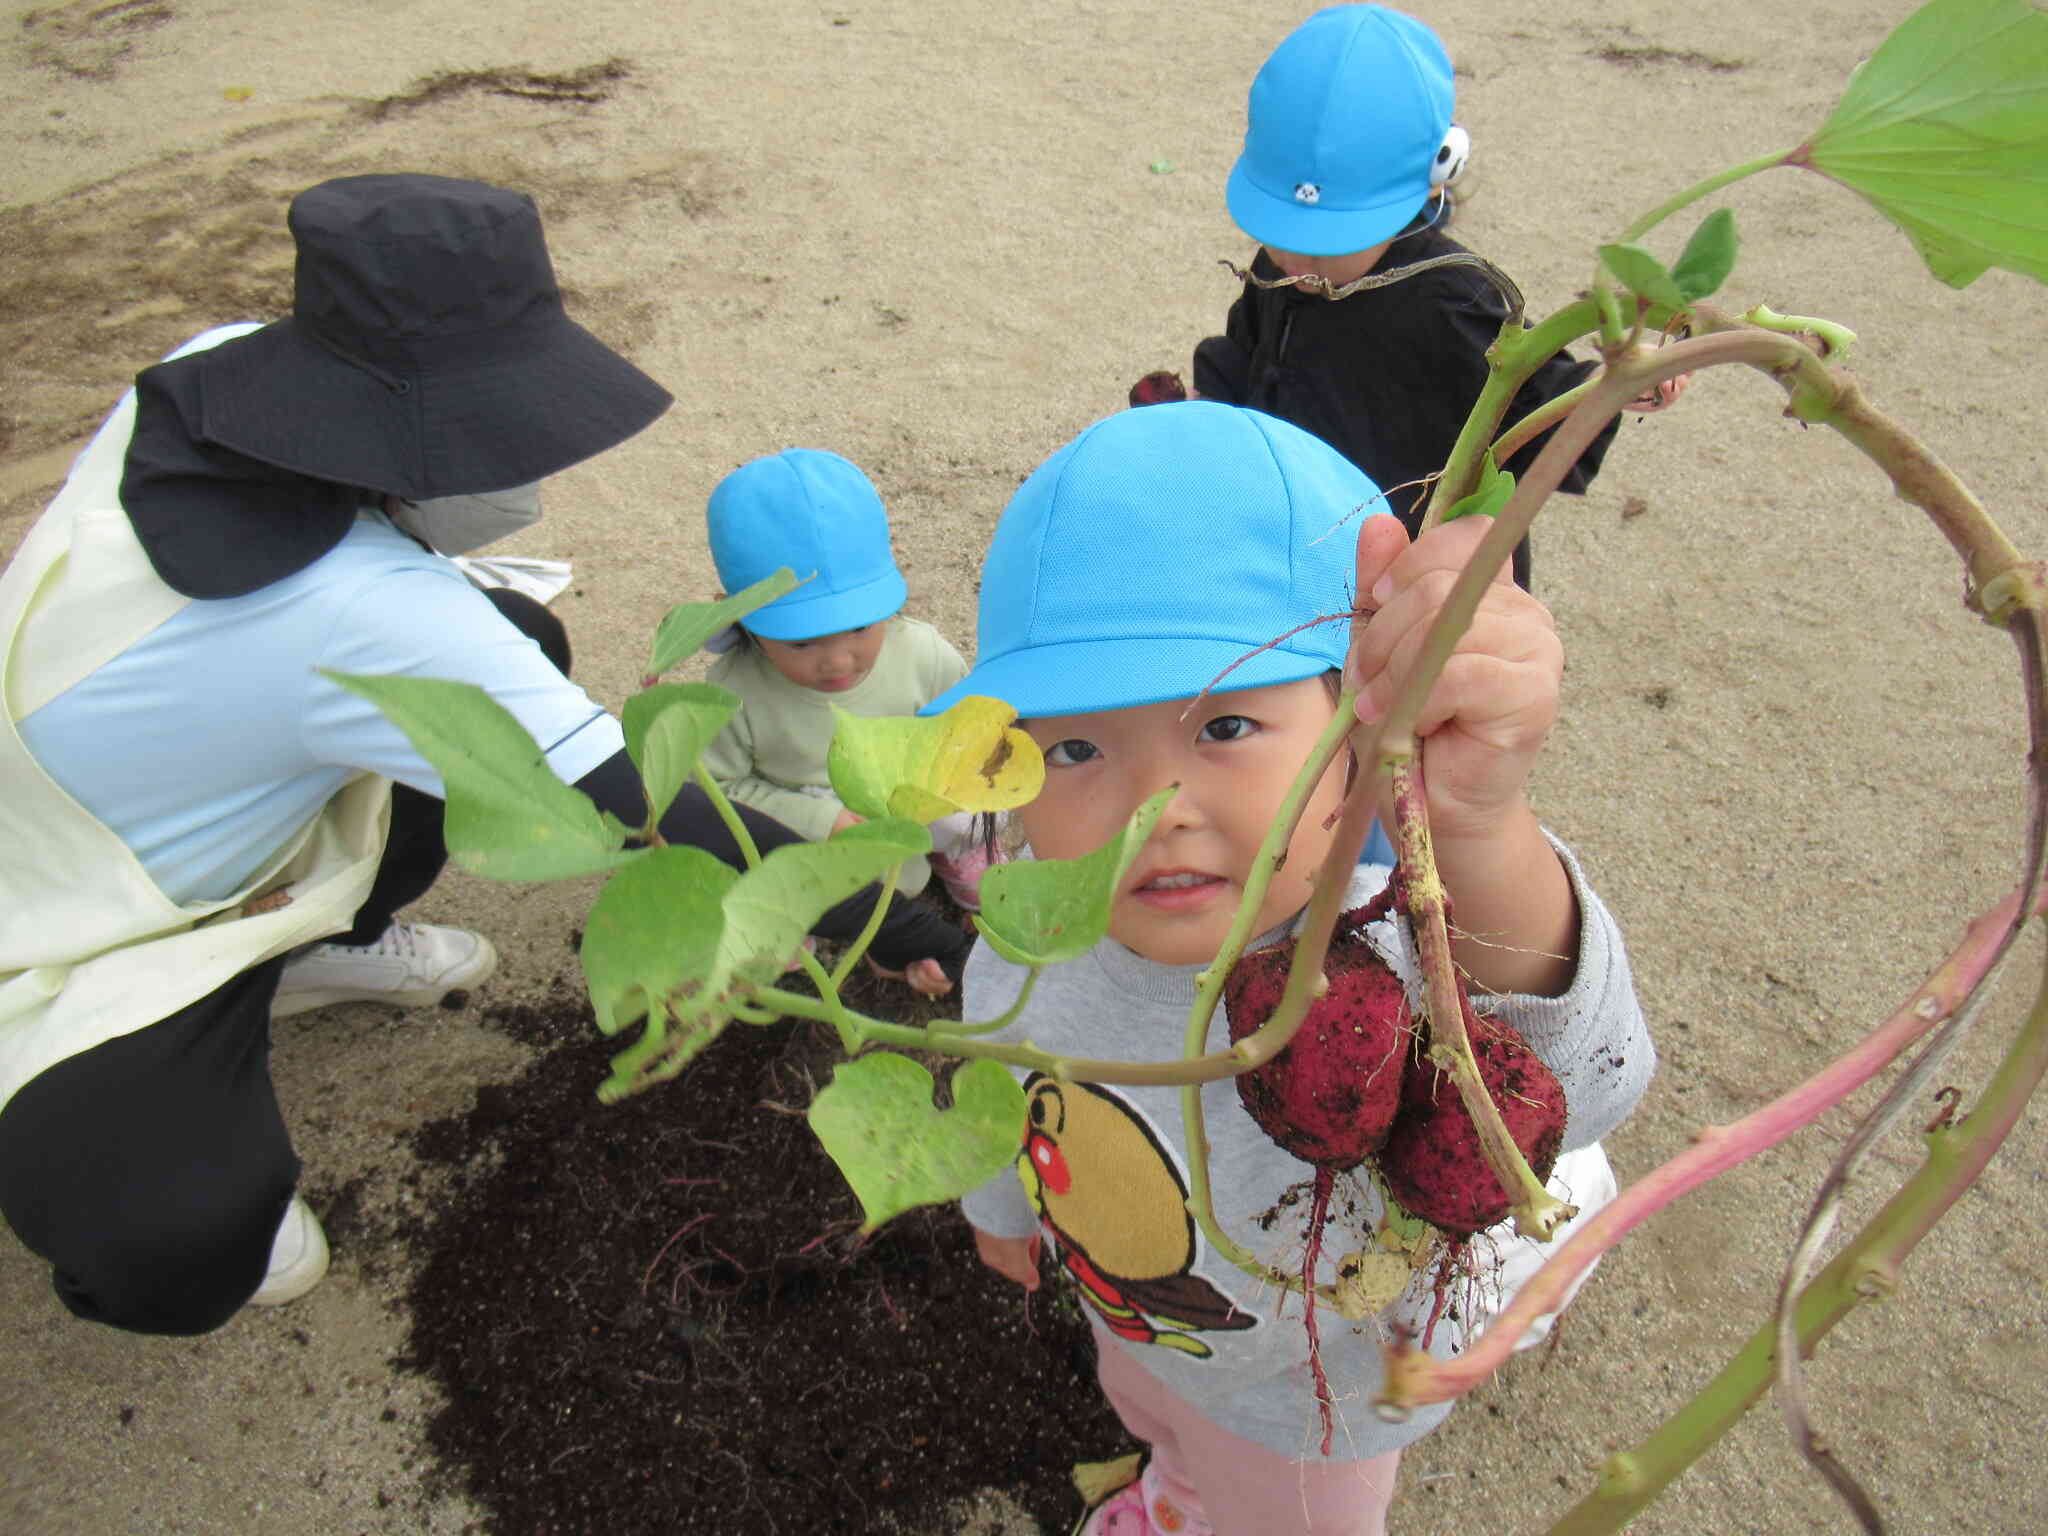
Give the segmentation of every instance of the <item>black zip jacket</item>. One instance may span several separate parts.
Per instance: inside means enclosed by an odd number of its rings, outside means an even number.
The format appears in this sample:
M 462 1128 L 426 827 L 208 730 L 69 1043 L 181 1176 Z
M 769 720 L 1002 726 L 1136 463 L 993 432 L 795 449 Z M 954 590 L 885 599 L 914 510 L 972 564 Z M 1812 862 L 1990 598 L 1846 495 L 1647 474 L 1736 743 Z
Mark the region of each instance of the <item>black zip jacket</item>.
M 1412 536 L 1427 502 L 1428 486 L 1419 481 L 1441 470 L 1487 375 L 1486 353 L 1508 312 L 1497 290 L 1476 268 L 1452 265 L 1335 301 L 1291 287 L 1265 290 L 1248 283 L 1228 313 L 1225 335 L 1205 339 L 1194 351 L 1194 389 L 1204 397 L 1247 406 L 1289 421 L 1330 443 L 1378 484 Z M 1544 364 L 1516 395 L 1502 422 L 1504 428 L 1590 376 L 1597 366 L 1561 353 Z M 1396 239 L 1374 270 L 1380 272 L 1465 249 L 1436 229 L 1422 228 Z M 1561 489 L 1580 494 L 1597 471 L 1617 424 L 1611 421 L 1563 480 Z M 1502 466 L 1520 475 L 1529 467 L 1549 437 L 1547 432 Z M 1262 247 L 1253 263 L 1254 276 L 1271 279 L 1283 275 Z M 1527 541 L 1514 560 L 1516 580 L 1530 585 Z

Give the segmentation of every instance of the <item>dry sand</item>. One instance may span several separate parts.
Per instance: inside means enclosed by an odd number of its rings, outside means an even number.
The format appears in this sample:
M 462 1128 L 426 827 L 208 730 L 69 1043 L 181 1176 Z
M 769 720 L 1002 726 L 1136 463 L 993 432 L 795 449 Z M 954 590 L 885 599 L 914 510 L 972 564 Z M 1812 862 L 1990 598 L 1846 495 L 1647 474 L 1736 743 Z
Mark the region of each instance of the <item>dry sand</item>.
M 76 0 L 7 15 L 0 189 L 0 554 L 10 550 L 131 373 L 204 325 L 277 313 L 288 298 L 287 197 L 327 175 L 401 167 L 477 176 L 528 189 L 541 203 L 575 314 L 676 390 L 679 406 L 643 436 L 552 485 L 547 520 L 513 551 L 572 558 L 577 584 L 560 602 L 592 691 L 622 701 L 665 605 L 710 590 L 701 500 L 727 468 L 792 443 L 838 449 L 871 471 L 894 513 L 914 609 L 971 649 L 978 556 L 1007 493 L 1045 454 L 1216 325 L 1234 288 L 1217 259 L 1247 255 L 1220 205 L 1251 72 L 1305 5 L 974 4 L 961 0 L 695 0 L 687 5 L 440 0 Z M 1799 1081 L 1893 1007 L 2016 877 L 2024 730 L 2010 645 L 1963 610 L 1947 545 L 1839 440 L 1782 420 L 1769 382 L 1729 370 L 1698 380 L 1675 413 L 1626 425 L 1593 494 L 1554 507 L 1540 526 L 1538 580 L 1571 652 L 1564 723 L 1537 785 L 1544 816 L 1576 846 L 1627 929 L 1664 1064 L 1643 1106 L 1609 1146 L 1626 1177 Z M 403 1258 L 391 1224 L 426 1200 L 403 1137 L 519 1056 L 468 1015 L 333 1009 L 279 1027 L 276 1074 L 316 1192 L 356 1198 L 361 1236 L 314 1295 L 193 1341 L 133 1338 L 72 1321 L 25 1250 L 0 1238 L 0 1529 L 11 1533 L 459 1531 L 479 1513 L 434 1490 L 418 1437 L 427 1389 L 395 1371 Z M 1538 5 L 1531 0 L 1436 0 L 1478 154 L 1463 236 L 1518 276 L 1541 313 L 1585 282 L 1592 245 L 1674 190 L 1724 165 L 1798 141 L 1903 3 Z M 1549 1357 L 1523 1359 L 1407 1457 L 1395 1532 L 1536 1531 L 1590 1485 L 1592 1465 L 1683 1402 L 1763 1318 L 1797 1220 L 1853 1117 L 1845 1110 L 1651 1222 L 1605 1264 Z M 2048 1528 L 2048 1478 L 2033 1462 L 2044 1413 L 2042 1130 L 2034 1118 L 1910 1266 L 1896 1297 L 1839 1329 L 1813 1371 L 1821 1422 L 1903 1532 L 2019 1532 Z M 2036 284 L 1997 272 L 1961 294 L 1936 286 L 1889 225 L 1820 180 L 1778 171 L 1731 196 L 1749 243 L 1729 297 L 1834 318 L 1862 332 L 1857 375 L 1960 470 L 2024 549 L 2043 544 L 2034 415 L 2048 304 Z M 1782 1532 L 1849 1528 L 1764 1407 L 1637 1524 L 1643 1532 Z M 482 1002 L 534 994 L 565 968 L 580 888 L 506 889 L 450 874 L 419 913 L 488 930 L 507 958 Z M 2028 940 L 2007 1003 L 1947 1074 L 1979 1085 L 2040 959 Z M 1916 1151 L 1903 1135 L 1874 1163 L 1873 1188 L 1904 1176 Z

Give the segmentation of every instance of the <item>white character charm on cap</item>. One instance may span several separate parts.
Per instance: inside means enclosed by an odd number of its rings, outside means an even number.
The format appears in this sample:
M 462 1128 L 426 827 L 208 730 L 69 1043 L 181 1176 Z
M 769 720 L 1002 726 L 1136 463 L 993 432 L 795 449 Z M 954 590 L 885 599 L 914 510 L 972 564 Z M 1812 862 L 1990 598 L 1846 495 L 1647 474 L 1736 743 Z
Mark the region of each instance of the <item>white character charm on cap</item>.
M 1317 183 L 1303 182 L 1295 187 L 1293 195 L 1297 202 L 1306 205 L 1313 205 L 1319 202 L 1321 189 Z
M 1466 170 L 1471 151 L 1470 133 L 1454 122 L 1449 128 L 1431 166 L 1430 184 L 1433 189 L 1454 183 Z

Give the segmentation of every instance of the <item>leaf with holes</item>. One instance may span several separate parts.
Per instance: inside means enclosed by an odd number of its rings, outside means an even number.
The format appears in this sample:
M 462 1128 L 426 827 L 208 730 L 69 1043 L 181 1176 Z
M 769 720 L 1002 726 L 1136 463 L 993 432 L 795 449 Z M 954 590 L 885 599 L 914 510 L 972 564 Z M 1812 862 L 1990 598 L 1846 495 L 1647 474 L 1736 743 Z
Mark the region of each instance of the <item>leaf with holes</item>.
M 939 716 L 862 718 L 835 709 L 836 725 L 826 764 L 834 790 L 848 809 L 863 817 L 894 816 L 926 824 L 956 812 L 991 812 L 1011 809 L 1033 800 L 1044 782 L 1043 755 L 1028 735 L 1013 725 L 1015 709 L 999 700 L 968 695 Z
M 994 1061 L 971 1061 L 957 1068 L 951 1080 L 952 1108 L 940 1109 L 934 1102 L 934 1078 L 921 1064 L 897 1053 L 877 1052 L 840 1066 L 807 1112 L 811 1128 L 861 1201 L 864 1233 L 872 1232 L 894 1216 L 914 1207 L 956 1200 L 1012 1165 L 1024 1126 L 1024 1091 L 1009 1071 Z

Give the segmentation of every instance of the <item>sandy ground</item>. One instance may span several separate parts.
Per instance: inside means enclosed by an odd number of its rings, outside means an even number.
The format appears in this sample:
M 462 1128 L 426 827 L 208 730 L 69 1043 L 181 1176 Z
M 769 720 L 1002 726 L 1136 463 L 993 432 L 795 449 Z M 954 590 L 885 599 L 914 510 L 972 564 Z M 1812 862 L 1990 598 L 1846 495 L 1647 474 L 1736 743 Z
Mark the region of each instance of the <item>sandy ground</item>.
M 697 0 L 687 5 L 449 0 L 81 0 L 9 12 L 0 34 L 0 553 L 12 547 L 132 372 L 206 324 L 277 314 L 288 297 L 287 197 L 327 175 L 402 167 L 489 178 L 539 198 L 575 314 L 676 390 L 679 406 L 640 438 L 552 486 L 547 520 L 512 551 L 572 558 L 577 584 L 559 603 L 594 693 L 622 701 L 666 604 L 710 591 L 701 501 L 723 471 L 793 443 L 841 450 L 870 471 L 893 511 L 915 610 L 971 649 L 976 568 L 990 526 L 1018 479 L 1152 366 L 1181 366 L 1234 292 L 1217 260 L 1247 255 L 1220 203 L 1251 71 L 1305 11 L 1299 0 L 1171 7 L 1107 0 L 996 7 L 959 0 Z M 1642 1108 L 1609 1145 L 1626 1176 L 1802 1079 L 1892 1008 L 2015 878 L 2024 734 L 2010 645 L 1964 612 L 1948 547 L 1839 440 L 1780 420 L 1774 386 L 1727 371 L 1699 380 L 1674 414 L 1627 425 L 1596 488 L 1540 524 L 1538 580 L 1570 647 L 1565 721 L 1537 785 L 1545 817 L 1577 847 L 1628 931 L 1664 1065 Z M 429 1201 L 403 1137 L 518 1059 L 468 1014 L 339 1009 L 280 1026 L 275 1068 L 317 1200 L 352 1202 L 331 1280 L 306 1300 L 191 1341 L 131 1338 L 72 1321 L 25 1250 L 0 1238 L 0 1529 L 13 1533 L 460 1531 L 478 1512 L 437 1490 L 418 1439 L 427 1390 L 391 1365 L 403 1336 L 401 1218 Z M 1683 184 L 1802 137 L 1905 5 L 1435 0 L 1478 154 L 1462 234 L 1520 278 L 1540 313 L 1584 283 L 1592 245 Z M 1688 1398 L 1764 1316 L 1791 1233 L 1852 1117 L 1844 1111 L 1658 1218 L 1609 1260 L 1548 1359 L 1525 1358 L 1407 1457 L 1395 1532 L 1535 1531 L 1590 1486 L 1592 1465 Z M 1897 1297 L 1839 1330 L 1814 1371 L 1821 1422 L 1903 1531 L 2012 1532 L 2048 1528 L 2048 1484 L 2033 1449 L 2048 1402 L 2040 1311 L 2048 1204 L 2036 1117 L 1908 1268 Z M 2035 284 L 1997 272 L 1962 294 L 1935 286 L 1897 233 L 1836 188 L 1782 171 L 1732 195 L 1749 243 L 1729 298 L 1832 317 L 1861 331 L 1858 376 L 1961 471 L 2023 548 L 2042 547 L 2033 414 L 2048 307 Z M 1655 1533 L 1847 1529 L 1764 1408 L 1637 1525 Z M 518 999 L 574 966 L 567 935 L 588 888 L 503 889 L 451 874 L 419 914 L 489 930 L 507 959 L 478 1002 Z M 2008 1006 L 1949 1071 L 1970 1092 L 2013 1027 Z M 1915 1163 L 1903 1136 L 1875 1164 L 1879 1195 Z

